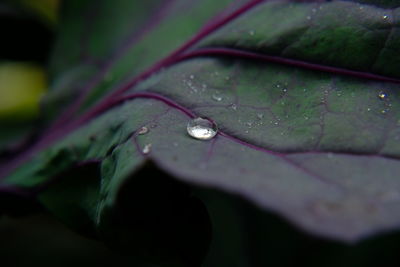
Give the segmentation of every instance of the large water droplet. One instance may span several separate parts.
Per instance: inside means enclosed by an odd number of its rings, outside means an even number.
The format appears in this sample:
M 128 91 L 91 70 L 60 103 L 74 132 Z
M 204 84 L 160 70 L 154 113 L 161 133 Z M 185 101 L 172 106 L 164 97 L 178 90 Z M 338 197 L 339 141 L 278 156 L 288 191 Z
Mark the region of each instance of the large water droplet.
M 209 120 L 198 117 L 188 122 L 187 127 L 187 131 L 190 136 L 196 139 L 201 140 L 209 140 L 213 138 L 217 133 L 217 127 L 211 122 Z

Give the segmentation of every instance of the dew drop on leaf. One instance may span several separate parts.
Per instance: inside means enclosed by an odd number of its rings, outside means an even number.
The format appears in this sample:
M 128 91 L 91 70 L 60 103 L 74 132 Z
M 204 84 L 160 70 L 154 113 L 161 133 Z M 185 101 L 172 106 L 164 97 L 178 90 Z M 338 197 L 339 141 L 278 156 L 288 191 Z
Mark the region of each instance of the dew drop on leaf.
M 382 100 L 384 100 L 388 98 L 388 97 L 387 93 L 381 91 L 381 92 L 378 93 L 378 98 Z
M 209 120 L 198 117 L 189 121 L 187 125 L 187 133 L 192 137 L 199 140 L 209 140 L 213 138 L 214 138 L 217 133 L 217 127 L 211 122 Z
M 149 131 L 150 130 L 146 127 L 143 127 L 138 130 L 138 135 L 143 135 L 148 133 Z
M 220 94 L 216 93 L 212 95 L 212 99 L 218 102 L 222 101 L 223 98 Z
M 146 144 L 143 149 L 142 152 L 144 154 L 149 154 L 151 151 L 152 144 Z

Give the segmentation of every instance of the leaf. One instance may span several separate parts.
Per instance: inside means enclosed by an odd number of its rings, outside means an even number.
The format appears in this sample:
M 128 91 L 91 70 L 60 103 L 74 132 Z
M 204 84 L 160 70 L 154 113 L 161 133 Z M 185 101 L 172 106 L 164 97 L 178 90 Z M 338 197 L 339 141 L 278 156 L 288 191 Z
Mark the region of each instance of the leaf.
M 58 80 L 64 79 L 73 68 L 91 69 L 86 85 L 79 91 L 79 74 L 70 81 L 78 86 L 54 87 L 46 107 L 59 117 L 36 145 L 7 167 L 21 165 L 1 182 L 5 186 L 31 189 L 48 183 L 62 172 L 83 164 L 94 162 L 100 165 L 100 174 L 92 173 L 98 179 L 92 179 L 87 188 L 75 194 L 72 180 L 52 194 L 54 187 L 50 186 L 41 199 L 46 206 L 57 204 L 52 211 L 64 215 L 69 198 L 86 215 L 93 227 L 109 240 L 118 240 L 119 235 L 115 222 L 119 207 L 136 202 L 122 201 L 128 183 L 142 179 L 141 171 L 150 163 L 163 172 L 188 185 L 213 188 L 241 196 L 263 209 L 280 214 L 307 232 L 344 241 L 354 241 L 376 233 L 396 229 L 400 222 L 400 181 L 397 177 L 400 170 L 399 80 L 398 29 L 398 10 L 351 2 L 312 3 L 252 1 L 213 20 L 194 37 L 176 49 L 178 40 L 184 40 L 211 16 L 221 10 L 226 3 L 209 1 L 200 2 L 172 1 L 169 13 L 128 50 L 121 41 L 128 32 L 125 27 L 116 37 L 106 30 L 102 36 L 99 29 L 87 40 L 92 46 L 81 45 L 96 56 L 106 58 L 114 51 L 118 56 L 97 69 L 89 66 L 93 63 L 80 59 L 81 52 L 66 47 L 80 36 L 84 16 L 75 21 L 69 12 L 54 55 L 53 70 Z M 186 131 L 187 123 L 196 116 L 207 118 L 219 127 L 218 135 L 208 142 L 191 138 Z M 182 246 L 171 249 L 171 262 L 182 264 Z M 78 4 L 80 12 L 91 7 L 90 2 L 69 2 L 66 10 Z M 204 6 L 198 20 L 191 17 L 189 10 Z M 63 112 L 56 105 L 61 99 L 72 103 Z M 80 224 L 81 216 L 66 214 L 67 221 Z M 139 5 L 121 1 L 115 8 L 127 7 L 134 9 Z M 110 8 L 99 11 L 100 17 L 113 14 Z M 106 72 L 118 78 L 106 79 Z M 206 231 L 207 223 L 203 223 L 200 231 Z M 119 23 L 127 25 L 123 15 Z M 162 211 L 162 201 L 156 205 Z M 345 16 L 338 20 L 338 12 Z M 57 198 L 65 190 L 66 196 Z M 144 186 L 144 192 L 152 191 Z

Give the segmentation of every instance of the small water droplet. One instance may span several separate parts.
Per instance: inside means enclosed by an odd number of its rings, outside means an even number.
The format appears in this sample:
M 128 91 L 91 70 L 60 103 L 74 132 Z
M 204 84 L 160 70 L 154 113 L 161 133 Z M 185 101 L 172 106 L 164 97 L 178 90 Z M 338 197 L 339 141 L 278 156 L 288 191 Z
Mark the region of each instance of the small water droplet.
M 387 93 L 386 93 L 382 91 L 378 93 L 378 98 L 382 100 L 384 100 L 388 98 L 388 97 Z
M 150 130 L 146 127 L 142 127 L 138 130 L 137 134 L 138 132 L 138 135 L 143 135 L 148 133 L 149 131 Z
M 143 149 L 142 152 L 144 154 L 149 154 L 151 151 L 152 144 L 146 144 Z
M 283 88 L 284 89 L 282 90 L 285 94 L 287 92 L 287 88 Z
M 367 108 L 368 113 L 370 110 L 371 112 L 371 108 Z
M 214 93 L 212 96 L 212 99 L 219 102 L 222 101 L 223 97 L 217 92 L 218 93 Z
M 198 117 L 189 121 L 187 125 L 187 131 L 190 136 L 196 139 L 201 140 L 209 140 L 213 138 L 217 133 L 217 127 L 211 122 L 209 120 Z

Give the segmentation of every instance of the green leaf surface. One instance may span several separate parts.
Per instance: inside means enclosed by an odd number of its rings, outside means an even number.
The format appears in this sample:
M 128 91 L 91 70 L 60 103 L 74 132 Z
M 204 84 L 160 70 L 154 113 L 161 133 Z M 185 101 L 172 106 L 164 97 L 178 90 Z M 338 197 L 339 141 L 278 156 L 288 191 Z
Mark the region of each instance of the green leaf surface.
M 273 1 L 262 1 L 248 9 L 231 6 L 225 11 L 226 1 L 171 1 L 161 23 L 156 24 L 138 40 L 126 46 L 130 31 L 125 27 L 139 24 L 146 18 L 136 8 L 142 4 L 116 0 L 113 7 L 98 6 L 98 21 L 93 22 L 93 32 L 86 37 L 85 52 L 107 63 L 92 68 L 75 48 L 65 53 L 68 42 L 81 38 L 85 15 L 75 21 L 72 10 L 90 10 L 90 2 L 68 1 L 66 18 L 53 59 L 54 81 L 66 79 L 75 68 L 91 69 L 82 91 L 80 74 L 75 76 L 61 89 L 56 86 L 48 98 L 47 106 L 57 114 L 63 109 L 56 104 L 61 98 L 66 101 L 61 121 L 30 151 L 20 157 L 19 167 L 0 182 L 4 187 L 31 188 L 53 183 L 40 196 L 41 201 L 73 227 L 82 229 L 89 225 L 105 239 L 124 244 L 122 236 L 127 227 L 121 220 L 129 211 L 127 203 L 135 203 L 132 212 L 140 210 L 136 203 L 149 196 L 141 196 L 130 202 L 129 191 L 135 197 L 135 190 L 152 193 L 151 186 L 140 184 L 149 165 L 170 177 L 174 190 L 164 192 L 166 201 L 155 201 L 152 209 L 157 215 L 138 212 L 150 221 L 163 216 L 155 207 L 174 206 L 171 210 L 185 216 L 179 223 L 171 219 L 171 225 L 199 220 L 198 228 L 174 228 L 179 236 L 185 236 L 190 229 L 206 233 L 208 217 L 199 215 L 204 211 L 194 200 L 192 208 L 177 205 L 172 192 L 182 184 L 213 188 L 241 196 L 264 210 L 273 211 L 310 233 L 344 241 L 354 241 L 375 233 L 396 229 L 400 223 L 400 163 L 400 112 L 399 73 L 400 57 L 397 52 L 400 41 L 398 10 L 347 1 L 320 3 Z M 205 117 L 218 126 L 218 135 L 207 141 L 196 140 L 188 135 L 186 126 L 195 117 Z M 179 240 L 166 256 L 153 248 L 153 253 L 158 255 L 159 261 L 191 266 L 183 256 L 186 252 Z M 64 176 L 73 169 L 86 164 L 95 164 L 84 183 Z M 215 14 L 220 14 L 208 24 L 214 25 L 183 49 L 175 50 Z M 116 32 L 111 29 L 102 16 L 113 18 L 122 26 Z M 117 8 L 137 10 L 138 17 L 116 13 Z M 158 179 L 154 187 L 154 199 L 164 198 L 157 185 L 164 186 Z M 204 248 L 208 240 L 195 237 L 196 242 Z M 143 245 L 147 248 L 166 246 L 156 243 Z M 181 202 L 189 196 L 178 189 Z M 131 240 L 141 231 L 136 229 L 129 235 Z M 243 12 L 238 16 L 229 16 L 235 9 Z M 142 12 L 153 13 L 150 3 Z M 61 187 L 53 177 L 62 175 Z M 187 210 L 197 210 L 196 216 Z M 107 60 L 116 55 L 118 59 Z

